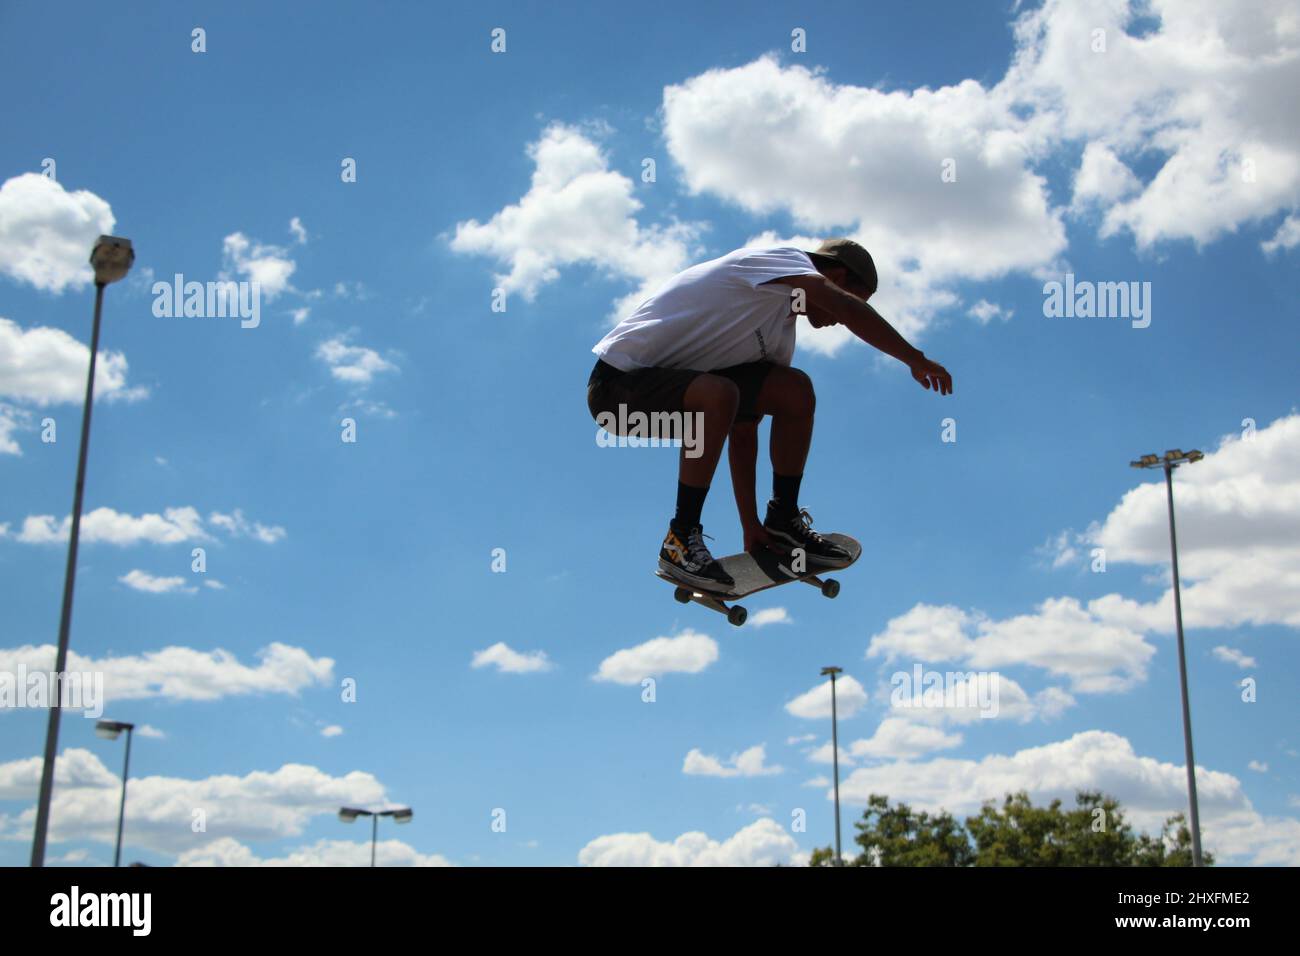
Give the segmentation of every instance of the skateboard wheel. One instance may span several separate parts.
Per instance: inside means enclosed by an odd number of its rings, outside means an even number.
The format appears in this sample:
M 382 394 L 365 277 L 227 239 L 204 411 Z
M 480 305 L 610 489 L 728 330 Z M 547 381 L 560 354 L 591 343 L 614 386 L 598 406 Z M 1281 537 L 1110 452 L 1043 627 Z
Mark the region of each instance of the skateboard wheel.
M 745 608 L 741 606 L 733 606 L 728 610 L 727 617 L 728 621 L 733 625 L 738 627 L 744 624 L 747 618 L 747 612 Z
M 674 592 L 674 597 L 677 602 L 682 604 L 686 604 L 690 602 L 692 596 L 692 592 L 682 587 L 677 587 Z
M 823 595 L 828 598 L 834 598 L 840 593 L 840 583 L 834 579 L 828 579 L 823 582 L 821 590 Z

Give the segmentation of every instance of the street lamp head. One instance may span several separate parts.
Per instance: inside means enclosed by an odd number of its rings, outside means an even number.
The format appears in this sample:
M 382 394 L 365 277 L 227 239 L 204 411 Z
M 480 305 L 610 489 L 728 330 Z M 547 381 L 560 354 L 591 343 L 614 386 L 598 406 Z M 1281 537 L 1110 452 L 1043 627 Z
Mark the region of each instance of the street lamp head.
M 135 256 L 131 241 L 122 237 L 102 235 L 97 239 L 89 260 L 95 272 L 95 281 L 97 285 L 106 285 L 124 278 L 132 266 Z
M 339 819 L 345 823 L 353 823 L 361 815 L 368 815 L 368 811 L 348 807 L 344 807 L 339 809 Z
M 1182 460 L 1184 456 L 1182 451 L 1178 449 L 1175 449 L 1166 451 L 1164 460 L 1172 462 Z
M 411 822 L 413 817 L 413 811 L 409 808 L 403 808 L 392 812 L 394 822 L 398 824 L 406 824 Z
M 834 666 L 826 666 L 821 669 L 820 674 L 824 676 L 827 675 L 833 675 L 842 673 L 842 668 Z
M 115 740 L 123 730 L 128 731 L 133 730 L 134 725 L 130 723 L 115 721 L 102 720 L 97 722 L 96 727 L 96 734 L 104 739 Z

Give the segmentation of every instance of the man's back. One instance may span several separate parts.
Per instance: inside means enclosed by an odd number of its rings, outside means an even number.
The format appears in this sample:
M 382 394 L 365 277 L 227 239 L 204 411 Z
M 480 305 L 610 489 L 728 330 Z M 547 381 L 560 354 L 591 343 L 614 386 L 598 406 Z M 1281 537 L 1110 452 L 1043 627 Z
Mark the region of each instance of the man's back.
M 795 318 L 790 309 L 790 288 L 770 281 L 792 275 L 818 274 L 807 253 L 791 246 L 743 248 L 689 268 L 670 279 L 600 341 L 592 350 L 607 363 L 625 372 L 647 367 L 712 370 L 760 360 L 788 366 L 794 353 Z

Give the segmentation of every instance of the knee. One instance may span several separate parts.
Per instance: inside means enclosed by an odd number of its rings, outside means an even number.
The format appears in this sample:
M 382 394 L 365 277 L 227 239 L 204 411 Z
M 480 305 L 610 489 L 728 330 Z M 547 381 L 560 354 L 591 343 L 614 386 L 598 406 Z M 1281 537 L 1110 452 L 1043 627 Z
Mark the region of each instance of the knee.
M 787 414 L 810 418 L 814 415 L 816 406 L 816 393 L 811 378 L 800 369 L 789 368 L 784 371 L 785 380 L 783 389 Z
M 711 415 L 716 415 L 729 422 L 733 419 L 739 407 L 740 393 L 738 386 L 728 378 L 714 375 L 700 375 L 690 384 L 688 405 L 694 410 L 703 411 Z

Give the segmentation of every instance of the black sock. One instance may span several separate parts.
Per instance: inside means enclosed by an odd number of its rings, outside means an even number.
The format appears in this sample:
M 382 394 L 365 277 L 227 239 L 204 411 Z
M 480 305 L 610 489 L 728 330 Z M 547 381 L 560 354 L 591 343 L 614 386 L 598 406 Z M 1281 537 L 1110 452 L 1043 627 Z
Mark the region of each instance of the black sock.
M 773 473 L 773 497 L 775 510 L 785 513 L 791 513 L 798 510 L 798 496 L 803 475 L 791 476 L 785 476 Z
M 679 481 L 677 496 L 676 514 L 671 523 L 674 529 L 683 533 L 700 524 L 701 520 L 702 509 L 709 490 L 708 486 L 701 488 L 689 486 Z

